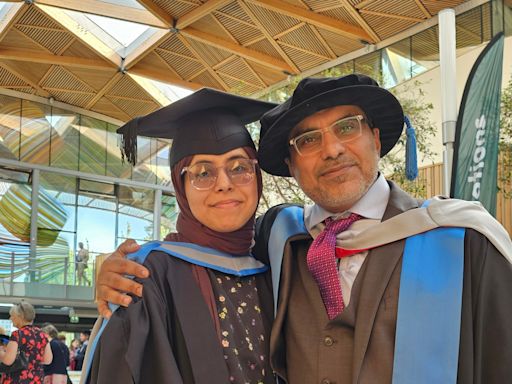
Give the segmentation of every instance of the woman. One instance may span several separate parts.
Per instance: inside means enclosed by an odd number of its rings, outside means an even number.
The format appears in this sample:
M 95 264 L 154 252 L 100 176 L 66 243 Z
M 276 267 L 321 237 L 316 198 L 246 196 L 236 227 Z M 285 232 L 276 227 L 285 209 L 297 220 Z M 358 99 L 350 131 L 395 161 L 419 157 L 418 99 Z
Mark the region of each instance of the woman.
M 19 328 L 11 334 L 10 340 L 5 350 L 0 349 L 0 361 L 7 365 L 12 365 L 15 361 L 18 351 L 26 355 L 28 362 L 27 368 L 21 371 L 9 374 L 4 374 L 3 384 L 42 384 L 44 376 L 42 364 L 50 364 L 52 360 L 52 352 L 46 336 L 39 328 L 32 325 L 35 317 L 35 311 L 33 306 L 25 300 L 17 304 L 10 309 L 10 318 L 14 327 Z
M 69 358 L 70 362 L 69 369 L 74 371 L 76 366 L 76 362 L 75 358 L 76 354 L 79 349 L 80 345 L 80 341 L 77 339 L 73 339 L 70 345 L 69 352 Z
M 93 358 L 89 382 L 94 383 L 243 383 L 274 383 L 268 360 L 268 338 L 272 313 L 270 278 L 266 266 L 250 256 L 254 231 L 254 216 L 262 189 L 261 173 L 257 167 L 254 144 L 243 124 L 255 120 L 274 105 L 207 89 L 203 89 L 161 110 L 123 126 L 125 156 L 134 162 L 134 134 L 174 138 L 170 159 L 172 178 L 180 211 L 177 223 L 177 233 L 168 234 L 165 243 L 148 243 L 134 256 L 152 272 L 149 278 L 140 280 L 144 287 L 142 299 L 133 298 L 134 303 L 127 308 L 119 308 L 110 319 L 99 339 L 92 342 Z
M 53 357 L 51 364 L 44 367 L 44 384 L 66 384 L 68 376 L 66 368 L 69 362 L 69 353 L 66 346 L 58 338 L 58 330 L 51 324 L 46 324 L 42 327 L 42 331 L 48 336 Z

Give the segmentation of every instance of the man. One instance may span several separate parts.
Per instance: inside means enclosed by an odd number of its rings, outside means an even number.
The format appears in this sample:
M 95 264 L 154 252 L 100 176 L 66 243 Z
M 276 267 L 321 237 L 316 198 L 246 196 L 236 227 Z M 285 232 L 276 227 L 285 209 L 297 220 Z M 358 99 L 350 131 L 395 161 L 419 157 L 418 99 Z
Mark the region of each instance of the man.
M 259 223 L 256 239 L 256 254 L 269 253 L 275 285 L 280 289 L 271 340 L 271 357 L 273 368 L 279 377 L 288 383 L 449 383 L 505 383 L 512 377 L 511 351 L 503 346 L 512 344 L 512 328 L 507 325 L 512 313 L 512 301 L 508 295 L 512 290 L 511 246 L 509 235 L 487 215 L 470 203 L 458 203 L 453 215 L 443 214 L 454 205 L 452 201 L 432 201 L 432 209 L 419 208 L 421 204 L 384 178 L 378 171 L 378 161 L 396 144 L 403 127 L 403 111 L 395 97 L 367 76 L 350 75 L 340 78 L 301 80 L 291 99 L 262 116 L 259 164 L 265 171 L 278 176 L 293 176 L 304 191 L 316 203 L 304 209 L 304 223 L 308 233 L 297 233 L 285 239 L 283 259 L 270 240 L 282 207 L 271 209 Z M 450 239 L 459 236 L 457 246 L 449 250 L 443 246 L 424 257 L 421 249 L 408 247 L 419 238 L 427 251 L 442 243 L 430 234 Z M 429 272 L 410 269 L 408 260 L 417 253 L 421 261 L 440 260 L 440 264 Z M 453 258 L 460 269 L 460 291 L 445 267 Z M 111 269 L 141 275 L 141 268 L 124 261 Z M 470 227 L 454 234 L 434 230 L 440 221 L 450 227 Z M 117 276 L 100 281 L 100 289 L 106 289 L 104 284 L 120 286 Z M 425 312 L 416 312 L 415 301 L 423 311 L 431 296 L 438 298 Z M 416 291 L 409 289 L 417 280 L 426 285 Z M 124 244 L 122 251 L 135 250 L 136 244 Z M 119 302 L 126 298 L 117 294 L 109 297 Z M 271 263 L 276 254 L 280 260 L 277 268 Z M 471 223 L 471 214 L 474 209 L 479 219 Z M 133 291 L 139 288 L 132 284 L 122 288 Z M 448 339 L 430 343 L 441 334 Z M 450 301 L 444 300 L 452 291 L 457 292 Z M 438 322 L 430 329 L 431 318 Z
M 79 249 L 76 255 L 76 268 L 78 281 L 78 285 L 82 285 L 82 278 L 84 283 L 85 284 L 90 285 L 90 281 L 87 278 L 85 270 L 88 268 L 87 263 L 89 258 L 89 254 L 88 250 L 84 248 L 84 244 L 80 241 L 78 244 Z
M 80 333 L 79 339 L 80 338 L 81 345 L 77 351 L 75 357 L 76 366 L 75 364 L 75 370 L 80 371 L 82 370 L 84 360 L 91 333 L 89 330 L 85 330 Z

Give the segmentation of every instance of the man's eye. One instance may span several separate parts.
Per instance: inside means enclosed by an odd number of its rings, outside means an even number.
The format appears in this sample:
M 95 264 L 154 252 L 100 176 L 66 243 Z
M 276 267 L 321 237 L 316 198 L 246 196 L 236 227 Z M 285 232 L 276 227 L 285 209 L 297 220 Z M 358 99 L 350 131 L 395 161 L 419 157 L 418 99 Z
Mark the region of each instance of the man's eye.
M 310 134 L 312 135 L 307 135 L 301 138 L 300 140 L 300 144 L 303 145 L 309 145 L 317 143 L 320 140 L 321 136 L 316 134 Z

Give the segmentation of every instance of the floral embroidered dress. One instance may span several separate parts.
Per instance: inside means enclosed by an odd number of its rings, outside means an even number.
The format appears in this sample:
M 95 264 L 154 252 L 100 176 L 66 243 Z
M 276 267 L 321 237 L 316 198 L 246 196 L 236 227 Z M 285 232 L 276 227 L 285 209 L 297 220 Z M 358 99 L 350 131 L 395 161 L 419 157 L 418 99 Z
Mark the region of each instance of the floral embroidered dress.
M 37 327 L 27 325 L 12 333 L 10 340 L 18 343 L 18 347 L 21 353 L 25 353 L 28 359 L 28 366 L 26 370 L 10 374 L 5 374 L 2 384 L 43 384 L 44 372 L 43 367 L 41 363 L 48 340 L 43 332 Z
M 255 280 L 255 276 L 239 277 L 231 276 L 213 270 L 209 270 L 213 291 L 216 298 L 218 316 L 220 320 L 221 342 L 223 348 L 224 356 L 230 375 L 229 379 L 231 383 L 242 384 L 256 384 L 275 383 L 275 379 L 272 374 L 269 363 L 269 341 L 265 335 L 261 313 L 258 291 Z

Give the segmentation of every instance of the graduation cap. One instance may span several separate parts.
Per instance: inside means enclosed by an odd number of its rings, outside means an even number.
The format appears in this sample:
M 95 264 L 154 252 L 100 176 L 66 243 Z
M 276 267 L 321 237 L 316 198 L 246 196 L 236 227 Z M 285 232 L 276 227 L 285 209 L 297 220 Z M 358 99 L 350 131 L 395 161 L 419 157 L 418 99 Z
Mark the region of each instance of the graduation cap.
M 230 94 L 207 88 L 203 88 L 169 105 L 147 115 L 133 119 L 117 130 L 122 135 L 122 160 L 126 159 L 134 166 L 136 162 L 137 146 L 137 136 L 141 136 L 173 139 L 172 148 L 170 154 L 170 163 L 171 167 L 184 157 L 197 154 L 211 154 L 218 155 L 239 147 L 246 146 L 254 147 L 253 140 L 244 125 L 259 119 L 262 114 L 276 106 L 276 104 Z

